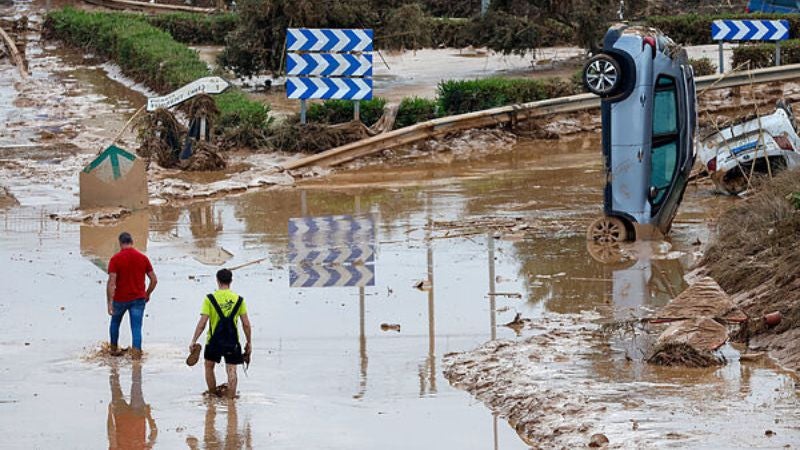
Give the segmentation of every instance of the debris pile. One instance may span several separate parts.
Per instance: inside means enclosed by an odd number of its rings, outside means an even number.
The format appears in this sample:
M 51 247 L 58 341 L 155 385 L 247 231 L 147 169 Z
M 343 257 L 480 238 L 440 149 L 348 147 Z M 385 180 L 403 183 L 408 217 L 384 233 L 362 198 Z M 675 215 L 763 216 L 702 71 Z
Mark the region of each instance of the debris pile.
M 706 367 L 723 364 L 724 360 L 715 351 L 728 341 L 728 329 L 724 324 L 740 324 L 748 319 L 743 312 L 737 308 L 730 298 L 712 278 L 703 277 L 690 286 L 666 305 L 646 319 L 651 324 L 670 323 L 660 335 L 647 359 L 649 363 L 661 365 L 678 365 L 690 367 Z
M 19 203 L 15 196 L 9 192 L 7 188 L 0 186 L 0 208 L 5 208 L 19 205 Z

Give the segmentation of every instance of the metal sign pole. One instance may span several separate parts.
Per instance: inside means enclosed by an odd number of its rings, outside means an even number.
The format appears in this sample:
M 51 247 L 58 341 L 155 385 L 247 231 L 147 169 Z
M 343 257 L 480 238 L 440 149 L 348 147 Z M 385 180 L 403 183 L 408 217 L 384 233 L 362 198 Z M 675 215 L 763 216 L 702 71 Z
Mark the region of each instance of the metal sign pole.
M 201 117 L 200 120 L 200 131 L 199 140 L 202 141 L 206 141 L 206 132 L 207 126 L 205 117 Z
M 775 66 L 780 66 L 781 64 L 781 50 L 780 41 L 776 41 L 775 50 Z
M 355 102 L 354 100 L 354 121 L 360 121 L 360 101 L 356 100 Z
M 300 123 L 304 125 L 306 124 L 306 118 L 307 104 L 305 99 L 301 99 L 300 102 Z
M 488 11 L 490 4 L 490 0 L 481 0 L 481 14 L 482 16 L 485 15 Z
M 724 71 L 724 56 L 723 41 L 719 41 L 719 72 L 721 75 Z

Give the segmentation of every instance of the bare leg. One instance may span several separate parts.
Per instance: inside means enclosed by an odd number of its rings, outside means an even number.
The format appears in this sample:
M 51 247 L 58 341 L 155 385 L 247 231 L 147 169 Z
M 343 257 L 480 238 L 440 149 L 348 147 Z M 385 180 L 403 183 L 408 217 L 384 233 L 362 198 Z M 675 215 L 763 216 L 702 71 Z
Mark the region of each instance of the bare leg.
M 237 366 L 234 364 L 226 364 L 227 377 L 228 381 L 228 393 L 230 398 L 235 398 L 236 396 L 238 379 L 237 372 Z
M 216 380 L 214 370 L 216 363 L 213 361 L 205 360 L 205 377 L 209 393 L 214 394 L 216 391 Z

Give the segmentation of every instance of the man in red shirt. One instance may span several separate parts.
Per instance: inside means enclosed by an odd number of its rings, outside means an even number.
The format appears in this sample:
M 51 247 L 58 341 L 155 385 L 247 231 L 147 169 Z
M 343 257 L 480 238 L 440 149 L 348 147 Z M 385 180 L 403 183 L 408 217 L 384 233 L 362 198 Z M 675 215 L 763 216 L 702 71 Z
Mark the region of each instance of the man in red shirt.
M 108 269 L 107 296 L 107 303 L 108 313 L 111 317 L 110 330 L 110 341 L 112 356 L 121 354 L 118 348 L 119 329 L 125 312 L 129 312 L 132 337 L 132 355 L 136 358 L 141 356 L 142 325 L 145 306 L 157 284 L 157 279 L 149 259 L 133 247 L 133 238 L 128 232 L 123 232 L 119 236 L 120 251 L 111 258 Z M 150 280 L 145 291 L 145 275 Z

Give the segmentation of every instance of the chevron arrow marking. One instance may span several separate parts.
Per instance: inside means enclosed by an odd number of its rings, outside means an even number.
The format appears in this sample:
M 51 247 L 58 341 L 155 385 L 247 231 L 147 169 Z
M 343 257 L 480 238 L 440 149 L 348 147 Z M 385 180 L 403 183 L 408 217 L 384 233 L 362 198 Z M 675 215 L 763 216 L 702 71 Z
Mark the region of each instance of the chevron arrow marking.
M 301 51 L 310 52 L 329 52 L 333 53 L 356 52 L 373 52 L 373 31 L 369 29 L 323 29 L 287 28 L 286 49 L 289 53 Z
M 785 20 L 716 20 L 712 22 L 711 32 L 713 40 L 728 41 L 771 41 L 784 40 L 789 38 L 789 23 Z
M 373 83 L 371 78 L 355 79 L 331 78 L 321 78 L 287 77 L 287 97 L 291 99 L 336 99 L 359 100 L 368 100 L 372 98 Z

